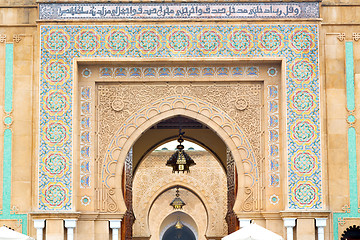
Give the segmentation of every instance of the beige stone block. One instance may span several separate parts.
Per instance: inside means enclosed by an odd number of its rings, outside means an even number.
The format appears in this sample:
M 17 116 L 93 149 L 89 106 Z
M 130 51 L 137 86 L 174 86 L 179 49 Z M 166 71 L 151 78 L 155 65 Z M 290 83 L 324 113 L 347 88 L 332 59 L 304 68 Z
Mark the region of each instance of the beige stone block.
M 299 218 L 298 220 L 297 218 L 296 230 L 296 234 L 297 240 L 315 240 L 315 228 L 314 219 L 305 219 Z
M 326 62 L 333 60 L 344 60 L 345 58 L 345 48 L 343 43 L 338 40 L 337 35 L 338 34 L 334 35 L 328 35 L 326 39 L 326 41 L 325 48 Z M 333 71 L 337 69 L 335 69 L 330 69 L 330 71 Z
M 345 76 L 342 74 L 334 73 L 336 74 L 327 74 L 326 77 L 326 89 L 345 89 Z
M 346 103 L 343 103 L 340 101 L 337 103 L 332 104 L 329 102 L 334 101 L 337 99 L 332 99 L 334 100 L 328 100 L 327 109 L 327 114 L 328 112 L 327 118 L 330 119 L 346 119 L 347 116 Z M 329 99 L 328 97 L 327 99 Z
M 27 138 L 23 137 L 19 143 L 20 144 L 16 144 L 13 148 L 13 159 L 12 164 L 13 176 L 13 180 L 27 181 L 31 181 L 31 155 L 32 153 L 31 144 L 24 145 L 24 143 L 29 143 L 29 142 L 31 138 L 29 137 Z
M 348 125 L 345 119 L 328 119 L 328 134 L 343 134 L 347 132 L 348 126 Z
M 29 13 L 29 23 L 32 24 L 36 24 L 37 18 L 38 20 L 38 15 L 37 8 L 33 8 L 35 9 L 31 9 L 31 11 Z
M 14 95 L 13 104 L 14 114 L 13 112 L 14 119 L 14 123 L 18 120 L 22 121 L 27 120 L 31 120 L 32 115 L 32 101 L 31 103 L 32 97 L 32 92 L 30 91 L 24 91 L 20 92 L 15 92 Z
M 18 61 L 14 62 L 14 68 L 13 66 L 14 73 L 21 75 L 31 75 L 32 73 L 32 68 L 31 70 L 32 63 L 31 61 L 27 61 L 21 60 L 23 61 Z
M 7 8 L 3 9 L 3 16 L 2 23 L 9 24 L 16 24 L 17 22 L 17 16 L 16 9 L 14 8 Z
M 328 145 L 329 149 L 341 149 L 345 150 L 347 147 L 348 146 L 347 141 L 347 135 L 345 134 L 329 134 L 328 137 Z
M 33 91 L 32 86 L 32 81 L 33 79 L 31 75 L 21 75 L 21 73 L 14 73 L 14 77 L 13 82 L 14 91 L 22 92 L 29 91 L 29 92 Z
M 13 102 L 13 110 L 14 108 L 13 115 L 14 123 L 13 123 L 15 127 L 20 127 L 25 126 L 29 129 L 26 131 L 31 131 L 32 121 L 32 110 L 33 112 L 32 106 L 32 102 L 29 102 L 30 100 L 27 95 L 32 94 L 31 92 L 27 92 L 23 94 L 23 98 L 21 99 L 25 99 L 29 101 L 28 102 L 24 102 L 24 105 L 20 105 L 21 100 Z M 15 132 L 15 134 L 19 135 L 19 133 Z
M 15 121 L 14 119 L 14 122 L 12 126 L 13 134 L 13 136 L 31 136 L 32 134 L 32 123 L 30 120 L 24 121 L 19 120 Z M 29 145 L 29 142 L 28 143 Z
M 360 22 L 360 16 L 359 11 L 360 11 L 359 7 L 357 7 L 354 21 L 356 22 Z
M 331 23 L 340 22 L 341 20 L 341 13 L 337 8 L 333 7 L 326 7 L 327 9 L 327 15 L 323 15 L 323 16 L 325 21 Z
M 33 46 L 29 45 L 25 45 L 23 42 L 27 40 L 29 38 L 25 38 L 21 40 L 19 44 L 15 45 L 14 50 L 14 61 L 32 61 L 32 50 Z M 31 65 L 27 66 L 30 67 Z M 23 44 L 20 44 L 21 43 Z
M 47 219 L 46 222 L 46 240 L 63 240 L 65 235 L 64 228 L 64 221 L 61 219 Z M 80 239 L 82 239 L 81 237 Z M 85 237 L 84 239 L 86 239 Z
M 329 204 L 333 211 L 340 211 L 343 206 L 348 203 L 349 189 L 348 190 L 349 182 L 349 169 L 347 155 L 347 149 L 338 149 L 334 150 L 330 149 L 328 151 L 328 161 L 329 169 L 328 167 L 329 187 Z M 340 192 L 343 194 L 338 194 Z
M 95 236 L 95 226 L 94 221 L 87 221 L 79 220 L 77 224 L 77 228 L 76 234 L 77 239 L 83 239 L 92 240 L 96 239 Z
M 336 118 L 343 117 L 345 118 L 347 116 L 346 103 L 347 99 L 346 98 L 346 89 L 327 89 L 326 94 L 326 101 L 327 111 L 328 117 L 332 117 Z
M 326 64 L 326 74 L 335 74 L 333 73 L 344 74 L 345 72 L 345 60 L 341 59 L 337 56 L 335 56 L 335 59 L 327 59 Z M 333 46 L 331 47 L 337 48 L 340 46 Z
M 27 181 L 18 181 L 14 179 L 12 181 L 12 197 L 11 202 L 12 206 L 15 206 L 19 212 L 20 213 L 26 213 L 30 211 L 31 211 L 31 178 Z M 17 171 L 13 174 L 15 175 L 16 172 L 17 175 Z
M 344 23 L 354 23 L 356 18 L 356 8 L 358 7 L 342 7 L 344 8 L 340 8 L 342 12 L 342 19 Z
M 29 8 L 25 9 L 20 9 L 23 11 L 19 12 L 17 22 L 21 24 L 26 24 L 30 23 L 30 13 L 32 9 L 28 9 Z
M 271 231 L 282 236 L 284 236 L 285 232 L 284 233 L 283 221 L 282 219 L 267 219 L 266 222 L 266 228 Z
M 109 238 L 109 222 L 108 220 L 104 220 L 102 221 L 96 221 L 95 224 L 95 239 L 98 240 L 108 240 Z

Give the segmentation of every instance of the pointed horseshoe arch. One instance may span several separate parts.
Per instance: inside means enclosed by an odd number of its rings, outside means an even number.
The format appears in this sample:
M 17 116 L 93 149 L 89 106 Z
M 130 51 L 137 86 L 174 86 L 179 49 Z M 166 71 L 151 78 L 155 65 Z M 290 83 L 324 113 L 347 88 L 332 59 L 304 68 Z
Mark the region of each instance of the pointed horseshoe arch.
M 112 203 L 117 205 L 114 209 L 113 205 L 111 211 L 122 212 L 126 211 L 125 201 L 121 189 L 121 184 L 116 184 L 122 181 L 123 169 L 126 157 L 130 149 L 142 133 L 158 122 L 174 116 L 180 115 L 194 119 L 202 123 L 215 132 L 220 137 L 231 152 L 236 163 L 238 176 L 238 192 L 235 203 L 234 210 L 240 210 L 244 200 L 245 190 L 254 187 L 258 182 L 259 175 L 255 154 L 247 138 L 240 127 L 231 117 L 220 109 L 203 100 L 188 96 L 172 96 L 160 99 L 142 108 L 126 120 L 115 133 L 108 146 L 103 163 L 101 176 L 102 182 L 102 190 L 107 195 L 111 195 Z
M 149 222 L 149 213 L 154 202 L 161 194 L 170 189 L 179 186 L 188 190 L 192 192 L 195 196 L 199 198 L 199 199 L 202 203 L 206 211 L 207 219 L 206 233 L 208 232 L 210 227 L 209 224 L 211 221 L 210 216 L 211 212 L 210 208 L 211 204 L 207 201 L 207 197 L 204 196 L 195 186 L 190 183 L 183 182 L 179 183 L 179 182 L 174 180 L 163 186 L 155 192 L 151 192 L 151 197 L 148 203 L 144 207 L 145 211 L 147 214 L 145 222 L 147 225 Z M 146 230 L 149 234 L 150 232 L 148 224 Z

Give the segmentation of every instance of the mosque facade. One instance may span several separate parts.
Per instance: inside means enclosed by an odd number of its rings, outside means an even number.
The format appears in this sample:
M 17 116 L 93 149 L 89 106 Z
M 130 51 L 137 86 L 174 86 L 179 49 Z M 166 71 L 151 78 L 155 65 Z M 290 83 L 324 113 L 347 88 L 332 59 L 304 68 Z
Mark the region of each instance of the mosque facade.
M 0 0 L 0 88 L 1 125 L 0 152 L 3 157 L 0 163 L 0 224 L 38 239 L 52 240 L 111 239 L 165 240 L 176 233 L 179 239 L 219 239 L 253 222 L 274 232 L 289 240 L 315 240 L 360 239 L 359 176 L 357 139 L 359 131 L 357 107 L 360 103 L 360 0 L 246 1 L 206 1 L 26 0 Z M 196 163 L 188 173 L 174 173 L 165 163 L 174 153 L 173 149 L 157 149 L 164 143 L 179 139 L 179 129 L 185 130 L 184 141 L 199 144 L 204 150 L 184 149 Z M 182 209 L 174 209 L 169 205 L 178 193 L 185 204 Z M 182 231 L 174 229 L 178 222 L 182 223 Z

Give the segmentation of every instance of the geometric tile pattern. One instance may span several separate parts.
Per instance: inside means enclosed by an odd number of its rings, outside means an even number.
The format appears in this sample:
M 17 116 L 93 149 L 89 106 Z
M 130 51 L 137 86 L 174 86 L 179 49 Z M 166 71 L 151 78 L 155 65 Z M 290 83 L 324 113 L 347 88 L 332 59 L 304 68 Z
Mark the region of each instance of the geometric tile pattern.
M 101 67 L 99 71 L 99 78 L 119 78 L 117 79 L 126 78 L 124 79 L 133 78 L 139 79 L 144 78 L 162 78 L 171 77 L 172 79 L 177 78 L 189 78 L 193 77 L 200 78 L 212 78 L 217 80 L 228 77 L 234 78 L 239 77 L 244 77 L 255 78 L 259 76 L 260 72 L 260 68 L 257 66 L 252 66 L 220 67 L 214 67 L 208 66 L 206 67 L 114 67 Z
M 282 57 L 286 58 L 286 120 L 288 164 L 288 208 L 293 209 L 322 209 L 322 190 L 319 100 L 318 25 L 285 25 L 137 25 L 127 26 L 121 25 L 111 26 L 101 25 L 87 26 L 83 25 L 65 26 L 53 25 L 41 26 L 40 107 L 39 198 L 39 210 L 72 210 L 72 180 L 73 146 L 73 90 L 74 80 L 72 65 L 74 57 L 158 58 L 191 57 L 199 58 L 204 57 L 214 58 L 233 57 Z M 45 166 L 48 161 L 53 168 Z
M 92 97 L 91 96 L 91 87 L 81 87 L 80 94 L 80 188 L 90 188 L 90 165 L 92 140 L 91 137 L 91 121 L 92 123 L 91 113 L 92 109 L 91 102 Z
M 278 85 L 268 85 L 268 95 L 267 99 L 268 109 L 267 117 L 268 123 L 268 137 L 269 135 L 268 144 L 269 151 L 268 155 L 268 159 L 270 172 L 269 180 L 270 178 L 270 187 L 280 187 L 280 171 L 279 136 L 279 96 Z

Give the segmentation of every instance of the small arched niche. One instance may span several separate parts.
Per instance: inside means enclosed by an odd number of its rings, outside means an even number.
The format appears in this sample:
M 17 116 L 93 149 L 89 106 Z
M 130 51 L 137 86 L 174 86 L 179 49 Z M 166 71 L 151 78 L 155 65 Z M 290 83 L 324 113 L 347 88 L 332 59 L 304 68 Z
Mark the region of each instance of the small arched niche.
M 341 239 L 339 240 L 360 240 L 360 226 L 352 225 L 354 226 L 351 226 L 346 229 L 342 235 Z

